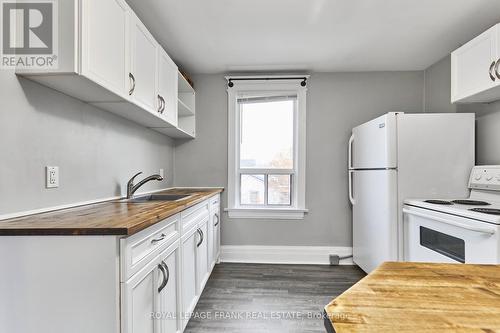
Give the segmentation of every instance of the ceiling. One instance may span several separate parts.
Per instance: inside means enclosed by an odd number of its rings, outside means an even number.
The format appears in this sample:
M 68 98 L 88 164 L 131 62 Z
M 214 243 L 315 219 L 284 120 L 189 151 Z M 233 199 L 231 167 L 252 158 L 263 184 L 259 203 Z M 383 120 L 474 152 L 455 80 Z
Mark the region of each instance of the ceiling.
M 500 1 L 496 0 L 127 0 L 157 39 L 181 68 L 191 73 L 266 72 L 310 71 L 315 72 L 422 70 L 445 56 L 454 49 L 496 23 L 500 22 Z

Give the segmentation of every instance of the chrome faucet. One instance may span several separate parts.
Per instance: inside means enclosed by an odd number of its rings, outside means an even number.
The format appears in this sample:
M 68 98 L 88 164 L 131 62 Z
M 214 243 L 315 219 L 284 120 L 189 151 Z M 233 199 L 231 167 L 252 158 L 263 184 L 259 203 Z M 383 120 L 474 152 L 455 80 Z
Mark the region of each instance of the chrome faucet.
M 143 172 L 139 172 L 136 174 L 128 181 L 127 186 L 127 199 L 130 199 L 137 190 L 139 188 L 146 183 L 152 180 L 162 181 L 163 177 L 157 174 L 152 175 L 147 177 L 135 185 L 134 184 L 134 179 Z

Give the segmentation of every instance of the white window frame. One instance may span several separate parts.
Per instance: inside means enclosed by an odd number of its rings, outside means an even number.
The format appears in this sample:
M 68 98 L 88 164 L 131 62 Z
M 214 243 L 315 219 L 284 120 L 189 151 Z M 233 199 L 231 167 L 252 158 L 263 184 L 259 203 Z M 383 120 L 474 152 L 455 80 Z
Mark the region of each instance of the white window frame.
M 259 77 L 252 76 L 252 80 L 244 80 L 250 77 L 232 76 L 225 79 L 241 79 L 232 82 L 233 86 L 227 88 L 228 100 L 228 206 L 225 210 L 231 218 L 274 219 L 303 219 L 307 210 L 305 205 L 306 179 L 306 103 L 307 87 L 300 86 L 303 79 L 288 79 L 282 76 L 267 76 L 261 80 L 254 80 Z M 238 98 L 250 96 L 272 94 L 276 93 L 297 96 L 294 120 L 294 169 L 286 171 L 292 174 L 291 195 L 291 206 L 274 205 L 256 206 L 240 205 L 240 171 L 239 167 L 240 131 L 240 111 L 238 103 Z M 272 170 L 264 169 L 244 169 L 244 174 L 259 174 L 268 173 Z M 272 171 L 271 174 L 283 173 L 281 169 L 276 172 Z M 310 78 L 305 75 L 300 77 Z

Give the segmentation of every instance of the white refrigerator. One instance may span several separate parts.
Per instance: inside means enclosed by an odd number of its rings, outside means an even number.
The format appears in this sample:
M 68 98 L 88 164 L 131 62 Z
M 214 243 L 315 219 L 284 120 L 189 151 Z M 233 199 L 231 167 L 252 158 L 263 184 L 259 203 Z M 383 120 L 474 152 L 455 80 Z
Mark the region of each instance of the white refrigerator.
M 402 201 L 407 198 L 420 198 L 429 199 L 443 197 L 465 197 L 468 193 L 467 183 L 469 174 L 475 163 L 475 150 L 474 139 L 475 119 L 474 114 L 462 113 L 438 114 L 409 114 L 393 112 L 384 115 L 354 128 L 348 146 L 348 167 L 349 199 L 352 205 L 353 241 L 353 261 L 365 271 L 369 273 L 384 261 L 396 261 L 403 260 L 403 233 L 404 227 L 402 208 Z

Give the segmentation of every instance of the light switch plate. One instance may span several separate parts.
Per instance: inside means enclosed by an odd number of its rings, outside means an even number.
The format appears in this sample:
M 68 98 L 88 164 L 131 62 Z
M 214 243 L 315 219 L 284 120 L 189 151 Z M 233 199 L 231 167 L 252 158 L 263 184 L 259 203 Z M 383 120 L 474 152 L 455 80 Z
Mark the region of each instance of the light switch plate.
M 55 188 L 59 187 L 59 167 L 55 166 L 46 166 L 46 188 Z

